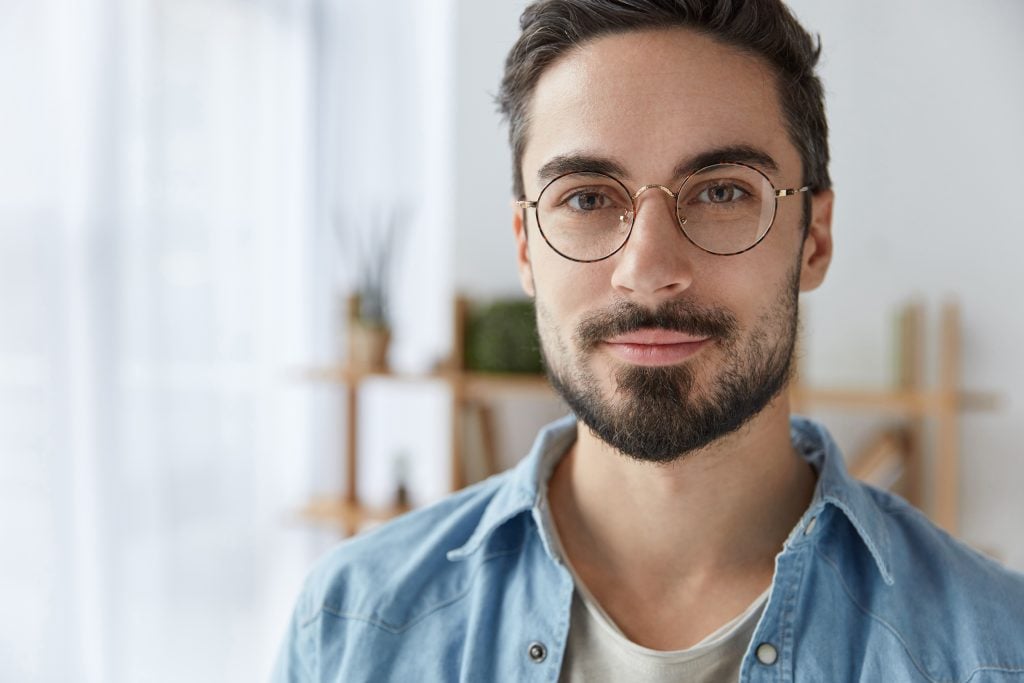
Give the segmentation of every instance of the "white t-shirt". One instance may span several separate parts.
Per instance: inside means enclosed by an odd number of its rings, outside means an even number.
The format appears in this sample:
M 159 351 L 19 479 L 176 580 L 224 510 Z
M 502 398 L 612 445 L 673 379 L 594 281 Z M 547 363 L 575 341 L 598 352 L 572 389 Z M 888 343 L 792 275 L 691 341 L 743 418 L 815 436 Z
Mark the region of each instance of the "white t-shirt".
M 738 681 L 742 661 L 768 597 L 769 589 L 759 596 L 743 613 L 708 636 L 698 644 L 684 650 L 662 651 L 647 648 L 630 641 L 592 599 L 586 597 L 578 582 L 573 596 L 569 636 L 559 680 L 563 683 L 593 683 L 635 681 L 650 683 L 674 682 L 714 683 Z
M 619 683 L 633 681 L 648 683 L 734 683 L 739 680 L 740 666 L 770 593 L 770 587 L 754 600 L 742 613 L 691 647 L 683 650 L 663 651 L 647 648 L 630 641 L 595 600 L 568 561 L 557 536 L 553 541 L 574 579 L 575 587 L 572 602 L 569 635 L 559 679 L 560 683 Z M 551 527 L 552 534 L 558 533 Z

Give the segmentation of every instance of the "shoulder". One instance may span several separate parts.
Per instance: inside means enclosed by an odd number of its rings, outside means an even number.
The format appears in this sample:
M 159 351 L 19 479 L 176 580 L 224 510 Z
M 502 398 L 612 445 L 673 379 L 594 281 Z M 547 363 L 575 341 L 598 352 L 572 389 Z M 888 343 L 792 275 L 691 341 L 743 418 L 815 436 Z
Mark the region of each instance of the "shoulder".
M 446 680 L 458 669 L 466 612 L 476 601 L 473 590 L 479 568 L 493 556 L 516 558 L 516 543 L 522 544 L 527 523 L 505 524 L 516 514 L 500 515 L 512 509 L 508 502 L 522 499 L 508 474 L 502 474 L 339 544 L 320 559 L 308 575 L 294 609 L 288 631 L 279 652 L 272 681 L 320 680 L 322 674 L 338 680 Z M 461 549 L 475 545 L 482 529 L 502 528 L 487 541 L 487 552 L 465 554 Z
M 998 676 L 1024 676 L 1024 650 L 1020 649 L 1024 632 L 1024 576 L 1008 569 L 949 535 L 900 497 L 848 479 L 844 486 L 845 498 L 837 501 L 808 540 L 818 561 L 811 563 L 807 578 L 807 609 L 801 612 L 814 653 L 827 646 L 843 662 L 857 661 L 868 680 L 917 680 L 922 673 L 927 680 L 961 681 L 1004 680 Z M 814 638 L 815 634 L 838 632 L 846 634 L 841 643 Z
M 1010 612 L 1019 625 L 1018 633 L 1024 632 L 1024 574 L 1013 571 L 952 536 L 929 520 L 923 513 L 898 496 L 864 485 L 867 490 L 887 519 L 888 541 L 894 576 L 898 583 L 942 596 L 944 602 L 963 608 L 964 614 L 984 618 L 999 612 Z
M 878 508 L 884 521 L 884 542 L 892 583 L 883 587 L 880 581 L 869 593 L 851 594 L 858 608 L 879 628 L 893 635 L 915 667 L 938 679 L 966 680 L 979 672 L 1010 671 L 1015 675 L 1024 675 L 1024 654 L 1021 649 L 1021 636 L 1024 632 L 1024 575 L 1012 571 L 953 537 L 900 497 L 859 483 Z M 857 580 L 847 575 L 848 585 L 857 585 Z
M 949 535 L 901 497 L 850 478 L 839 449 L 823 426 L 801 417 L 791 420 L 794 445 L 819 472 L 818 491 L 810 514 L 820 514 L 830 506 L 836 526 L 827 523 L 828 533 L 812 535 L 814 547 L 860 612 L 886 625 L 905 624 L 908 630 L 926 633 L 960 634 L 973 639 L 991 634 L 996 642 L 1011 640 L 1019 650 L 1018 636 L 1008 640 L 1008 633 L 1024 634 L 1024 575 L 1008 569 Z M 950 623 L 950 615 L 956 615 L 956 624 Z M 1010 630 L 999 634 L 1000 625 Z
M 396 634 L 432 613 L 469 595 L 478 570 L 486 563 L 489 569 L 501 565 L 508 574 L 526 542 L 539 538 L 533 516 L 540 489 L 539 484 L 576 437 L 576 420 L 570 415 L 541 429 L 529 454 L 514 467 L 453 494 L 435 504 L 413 512 L 345 542 L 320 559 L 307 580 L 295 615 L 309 623 L 321 616 L 368 624 Z
M 471 537 L 494 499 L 508 483 L 506 474 L 501 474 L 449 496 L 435 504 L 414 511 L 341 543 L 321 558 L 309 574 L 297 607 L 296 617 L 300 624 L 314 621 L 322 614 L 362 621 L 387 631 L 400 631 L 432 608 L 451 602 L 467 589 L 466 564 L 449 560 L 449 553 L 463 546 Z

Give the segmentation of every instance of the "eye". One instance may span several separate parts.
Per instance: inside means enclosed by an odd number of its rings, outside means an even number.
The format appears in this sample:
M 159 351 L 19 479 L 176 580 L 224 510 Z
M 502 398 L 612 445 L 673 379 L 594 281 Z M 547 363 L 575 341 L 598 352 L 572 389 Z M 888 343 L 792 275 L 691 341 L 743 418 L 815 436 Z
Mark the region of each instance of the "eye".
M 719 183 L 707 187 L 697 195 L 696 200 L 700 202 L 715 204 L 725 204 L 738 201 L 750 194 L 737 185 L 732 183 Z
M 593 190 L 581 190 L 574 193 L 564 201 L 572 209 L 577 211 L 586 212 L 610 208 L 616 204 L 607 194 L 602 192 Z

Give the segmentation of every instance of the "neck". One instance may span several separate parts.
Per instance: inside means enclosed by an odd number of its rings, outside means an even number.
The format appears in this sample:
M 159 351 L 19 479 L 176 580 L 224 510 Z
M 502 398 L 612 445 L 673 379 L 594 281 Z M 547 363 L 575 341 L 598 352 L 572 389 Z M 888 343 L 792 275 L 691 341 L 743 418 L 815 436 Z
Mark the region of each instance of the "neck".
M 601 603 L 600 586 L 615 584 L 617 590 L 631 586 L 642 593 L 683 595 L 687 590 L 704 591 L 711 584 L 733 583 L 746 585 L 748 594 L 758 585 L 755 596 L 770 584 L 776 554 L 808 505 L 816 482 L 812 469 L 795 452 L 790 440 L 788 399 L 782 394 L 741 430 L 665 466 L 637 461 L 617 452 L 580 424 L 578 440 L 553 473 L 549 486 L 551 509 L 569 561 Z

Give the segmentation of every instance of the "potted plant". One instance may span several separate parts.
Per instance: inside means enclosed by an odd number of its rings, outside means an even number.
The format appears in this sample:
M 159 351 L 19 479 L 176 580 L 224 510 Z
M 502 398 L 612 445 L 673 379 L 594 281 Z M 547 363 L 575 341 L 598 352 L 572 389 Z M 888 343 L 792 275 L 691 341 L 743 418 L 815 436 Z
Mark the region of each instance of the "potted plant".
M 467 317 L 465 335 L 465 367 L 472 371 L 499 373 L 524 373 L 539 374 L 543 372 L 543 368 L 538 338 L 533 301 L 526 299 L 499 299 L 483 305 L 478 305 L 472 309 Z
M 390 309 L 390 290 L 395 259 L 396 239 L 404 223 L 402 213 L 398 208 L 391 208 L 371 213 L 368 221 L 358 224 L 336 219 L 335 226 L 342 252 L 354 277 L 353 292 L 348 299 L 346 320 L 348 347 L 348 363 L 351 368 L 364 371 L 381 372 L 388 370 L 387 356 L 391 338 Z

